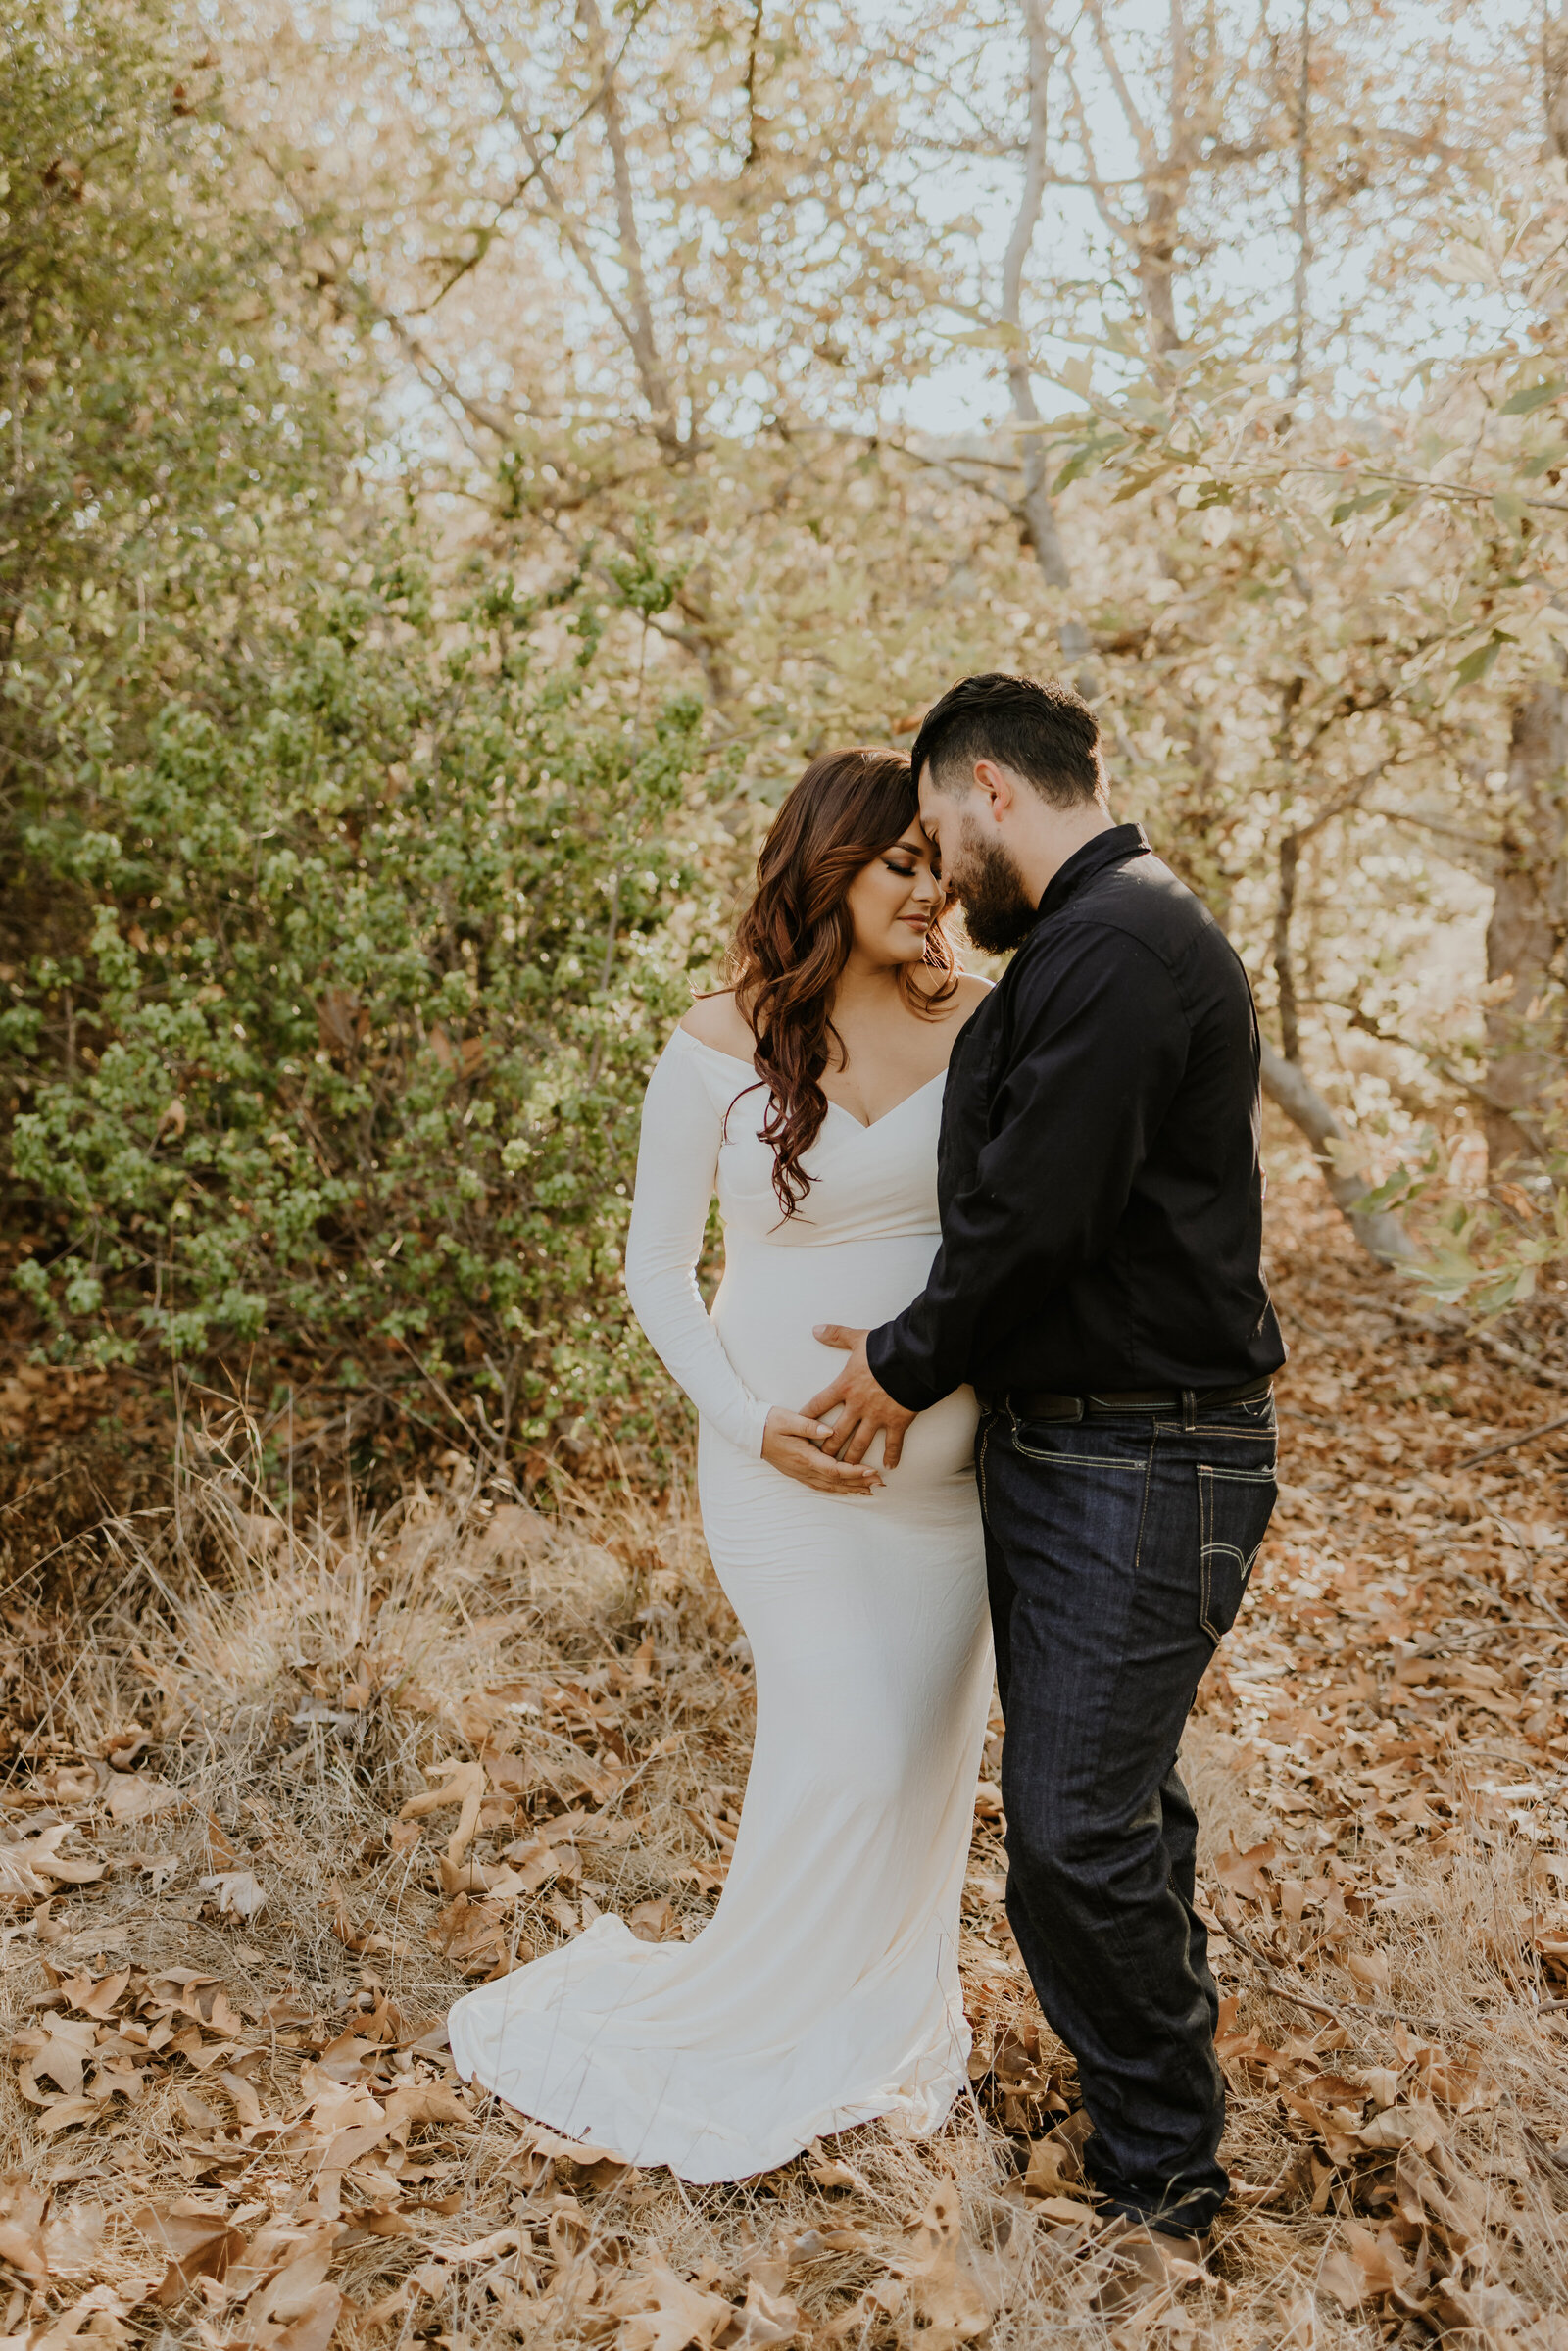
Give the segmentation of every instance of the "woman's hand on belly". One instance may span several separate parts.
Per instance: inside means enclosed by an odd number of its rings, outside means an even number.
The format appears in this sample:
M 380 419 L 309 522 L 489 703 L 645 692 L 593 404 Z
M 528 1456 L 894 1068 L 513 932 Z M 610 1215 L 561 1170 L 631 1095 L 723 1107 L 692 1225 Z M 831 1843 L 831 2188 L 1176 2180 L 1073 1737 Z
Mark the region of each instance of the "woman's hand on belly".
M 781 1472 L 817 1492 L 838 1494 L 864 1495 L 883 1483 L 878 1469 L 866 1462 L 853 1464 L 837 1461 L 819 1448 L 835 1433 L 827 1423 L 774 1406 L 768 1411 L 762 1446 L 762 1459 Z

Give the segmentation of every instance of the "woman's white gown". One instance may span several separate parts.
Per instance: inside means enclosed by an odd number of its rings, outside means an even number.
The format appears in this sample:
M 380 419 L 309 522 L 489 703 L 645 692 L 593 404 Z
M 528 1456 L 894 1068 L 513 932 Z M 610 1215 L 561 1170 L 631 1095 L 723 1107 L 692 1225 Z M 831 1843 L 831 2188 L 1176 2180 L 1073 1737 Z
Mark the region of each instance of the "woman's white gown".
M 799 1214 L 783 1221 L 772 1188 L 772 1151 L 758 1139 L 764 1100 L 749 1066 L 676 1030 L 647 1093 L 625 1275 L 633 1305 L 660 1357 L 700 1409 L 699 1490 L 708 1549 L 754 1652 L 758 1709 L 755 1747 L 732 1862 L 714 1918 L 691 1943 L 646 1944 L 607 1914 L 567 1945 L 464 1997 L 451 2012 L 451 2046 L 462 2073 L 553 2129 L 699 2182 L 745 2178 L 789 2160 L 813 2138 L 880 2116 L 910 2131 L 936 2128 L 965 2081 L 969 2043 L 956 1966 L 959 1905 L 992 1677 L 983 1548 L 972 1457 L 976 1405 L 966 1389 L 917 1418 L 888 1483 L 869 1496 L 818 1495 L 759 1457 L 768 1406 L 801 1407 L 844 1363 L 810 1335 L 816 1322 L 876 1326 L 921 1289 L 939 1238 L 935 1158 L 943 1081 L 937 1079 L 867 1128 L 835 1104 L 806 1164 L 813 1185 Z M 694 1278 L 715 1181 L 724 1224 L 725 1271 L 710 1320 Z

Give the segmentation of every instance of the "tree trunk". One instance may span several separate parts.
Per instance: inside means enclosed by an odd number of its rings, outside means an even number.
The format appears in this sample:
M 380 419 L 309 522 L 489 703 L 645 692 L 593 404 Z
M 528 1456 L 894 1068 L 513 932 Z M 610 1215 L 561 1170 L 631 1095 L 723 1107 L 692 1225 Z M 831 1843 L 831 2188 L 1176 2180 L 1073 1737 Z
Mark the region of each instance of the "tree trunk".
M 1001 318 L 1014 335 L 1008 351 L 1007 373 L 1023 471 L 1021 506 L 1024 525 L 1043 579 L 1054 590 L 1068 592 L 1072 581 L 1048 487 L 1048 467 L 1021 323 L 1021 301 L 1024 270 L 1041 213 L 1047 171 L 1047 102 L 1052 47 L 1041 0 L 1021 0 L 1027 46 L 1028 133 L 1025 148 L 1025 172 L 1018 210 L 1004 260 Z M 1066 661 L 1082 661 L 1089 648 L 1088 633 L 1079 617 L 1068 613 L 1060 627 L 1059 642 Z
M 1346 1131 L 1335 1114 L 1296 1063 L 1287 1060 L 1264 1040 L 1261 1044 L 1262 1089 L 1310 1143 L 1331 1194 L 1361 1246 L 1373 1256 L 1387 1263 L 1411 1260 L 1417 1254 L 1398 1218 L 1387 1212 L 1364 1213 L 1353 1205 L 1366 1191 L 1365 1181 L 1338 1170 L 1326 1146 L 1333 1140 L 1346 1140 Z
M 1156 349 L 1162 356 L 1181 349 L 1174 298 L 1175 253 L 1187 174 L 1172 168 L 1171 179 L 1152 185 L 1147 195 L 1144 216 L 1138 226 L 1138 256 L 1136 269 L 1147 318 L 1151 324 Z
M 1520 1156 L 1543 1156 L 1543 1137 L 1537 1118 L 1544 1093 L 1560 1064 L 1544 1030 L 1549 982 L 1563 976 L 1563 954 L 1568 942 L 1568 709 L 1561 679 L 1544 678 L 1519 702 L 1512 714 L 1508 772 L 1510 791 L 1487 941 L 1487 977 L 1499 994 L 1487 1007 L 1486 1026 L 1490 1057 L 1487 1090 L 1493 1103 L 1484 1113 L 1490 1166 L 1494 1175 Z
M 1280 875 L 1272 945 L 1284 1058 L 1292 1065 L 1299 1064 L 1299 1019 L 1291 930 L 1297 896 L 1301 839 L 1300 832 L 1291 831 L 1281 842 L 1279 860 Z

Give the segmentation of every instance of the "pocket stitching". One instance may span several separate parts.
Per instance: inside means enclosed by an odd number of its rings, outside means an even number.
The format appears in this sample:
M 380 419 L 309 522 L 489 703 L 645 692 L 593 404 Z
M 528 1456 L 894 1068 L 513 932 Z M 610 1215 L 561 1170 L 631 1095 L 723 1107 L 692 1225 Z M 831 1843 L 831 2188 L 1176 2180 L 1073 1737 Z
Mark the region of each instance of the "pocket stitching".
M 1014 1418 L 1006 1436 L 1012 1448 L 1021 1458 L 1034 1462 L 1059 1463 L 1066 1467 L 1096 1470 L 1132 1468 L 1143 1469 L 1143 1459 L 1132 1460 L 1125 1455 L 1096 1455 L 1072 1449 L 1057 1449 L 1031 1445 L 1024 1441 L 1023 1432 L 1026 1427 L 1050 1425 L 1020 1421 Z M 1080 1429 L 1083 1423 L 1061 1423 L 1065 1427 Z
M 1130 1460 L 1123 1456 L 1097 1456 L 1079 1453 L 1060 1452 L 1026 1445 L 1016 1436 L 1011 1440 L 1014 1450 L 1023 1458 L 1035 1462 L 1058 1463 L 1071 1468 L 1097 1469 L 1129 1469 L 1143 1471 L 1143 1460 Z
M 1238 1546 L 1213 1540 L 1213 1495 L 1215 1483 L 1278 1487 L 1277 1464 L 1246 1469 L 1200 1463 L 1197 1465 L 1200 1496 L 1200 1628 L 1217 1647 L 1225 1633 L 1215 1626 L 1212 1563 L 1222 1555 L 1239 1562 L 1241 1573 L 1237 1611 L 1238 1616 L 1267 1531 L 1245 1559 Z

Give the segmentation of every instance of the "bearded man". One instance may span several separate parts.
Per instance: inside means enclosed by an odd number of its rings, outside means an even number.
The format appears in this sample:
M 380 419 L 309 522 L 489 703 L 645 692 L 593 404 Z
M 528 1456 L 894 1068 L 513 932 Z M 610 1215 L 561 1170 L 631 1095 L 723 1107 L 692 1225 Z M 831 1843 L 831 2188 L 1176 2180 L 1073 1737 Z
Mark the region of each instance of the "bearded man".
M 910 753 L 922 820 L 977 947 L 1014 956 L 956 1043 L 946 1083 L 939 1172 L 943 1239 L 924 1291 L 896 1320 L 869 1334 L 824 1325 L 816 1337 L 851 1351 L 846 1372 L 804 1409 L 815 1418 L 842 1407 L 828 1450 L 858 1462 L 880 1431 L 891 1465 L 912 1415 L 968 1383 L 981 1400 L 977 1454 L 1004 1740 L 1009 1919 L 1047 2018 L 1076 2057 L 1087 2124 L 1082 2162 L 1113 2215 L 1130 2274 L 1157 2283 L 1173 2255 L 1198 2256 L 1229 2184 L 1218 2155 L 1225 2107 L 1213 2037 L 1218 2002 L 1195 1897 L 1196 1818 L 1176 1762 L 1200 1678 L 1236 1616 L 1276 1497 L 1272 1375 L 1286 1355 L 1262 1272 L 1258 1029 L 1247 975 L 1220 928 L 1133 825 L 1111 820 L 1094 712 L 1069 687 L 1003 674 L 965 678 L 931 709 Z

